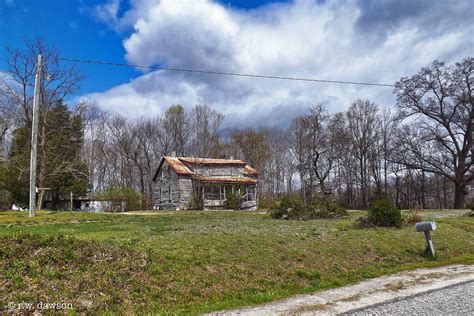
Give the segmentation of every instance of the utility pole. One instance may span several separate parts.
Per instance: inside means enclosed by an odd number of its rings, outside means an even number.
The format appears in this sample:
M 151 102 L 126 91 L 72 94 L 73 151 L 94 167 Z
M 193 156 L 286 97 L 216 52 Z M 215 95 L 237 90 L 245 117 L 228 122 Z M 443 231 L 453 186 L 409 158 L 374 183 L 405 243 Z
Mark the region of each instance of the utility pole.
M 40 53 L 37 60 L 35 82 L 33 103 L 31 144 L 30 167 L 30 177 L 29 200 L 29 217 L 34 217 L 36 212 L 36 177 L 37 155 L 38 122 L 39 118 L 38 117 L 40 97 L 42 64 L 42 57 Z

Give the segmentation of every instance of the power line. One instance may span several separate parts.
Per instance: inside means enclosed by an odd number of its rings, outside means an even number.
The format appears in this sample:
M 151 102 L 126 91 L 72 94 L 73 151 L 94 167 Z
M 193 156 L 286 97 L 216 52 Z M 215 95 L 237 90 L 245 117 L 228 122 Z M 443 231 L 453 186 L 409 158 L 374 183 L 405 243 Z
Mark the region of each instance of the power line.
M 139 68 L 143 69 L 160 70 L 165 70 L 170 71 L 194 73 L 207 74 L 220 75 L 244 77 L 259 78 L 283 80 L 302 81 L 308 82 L 331 83 L 355 85 L 375 86 L 388 87 L 394 87 L 393 84 L 374 83 L 366 82 L 345 81 L 335 80 L 331 80 L 307 78 L 278 76 L 266 75 L 252 74 L 228 72 L 215 71 L 191 69 L 177 68 L 166 67 L 156 66 L 147 66 L 130 64 L 122 63 L 117 63 L 104 61 L 92 60 L 84 60 L 72 58 L 66 58 L 60 57 L 59 59 L 63 61 L 104 65 L 123 67 Z

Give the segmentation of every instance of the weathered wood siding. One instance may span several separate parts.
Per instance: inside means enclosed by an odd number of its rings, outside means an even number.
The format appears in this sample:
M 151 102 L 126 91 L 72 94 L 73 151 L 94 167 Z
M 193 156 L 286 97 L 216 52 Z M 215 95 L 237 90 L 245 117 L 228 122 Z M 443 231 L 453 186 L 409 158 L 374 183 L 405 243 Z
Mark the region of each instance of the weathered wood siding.
M 226 203 L 226 201 L 224 200 L 209 200 L 205 199 L 203 203 L 204 207 L 204 209 L 214 209 L 218 208 L 221 209 L 225 207 Z
M 191 177 L 181 176 L 179 178 L 179 208 L 182 209 L 187 209 L 191 208 L 192 204 L 193 196 L 193 185 Z
M 175 171 L 171 169 L 167 162 L 165 162 L 162 167 L 159 173 L 156 181 L 155 192 L 155 208 L 160 209 L 174 209 L 179 208 L 180 195 L 179 188 L 179 178 Z
M 241 208 L 243 209 L 252 210 L 256 210 L 257 208 L 257 201 L 255 200 L 251 201 L 243 201 L 241 204 Z
M 201 165 L 197 165 L 188 167 L 196 174 L 203 176 L 216 176 L 216 177 L 220 176 L 224 177 L 229 176 L 244 176 L 244 167 L 236 165 L 218 166 Z

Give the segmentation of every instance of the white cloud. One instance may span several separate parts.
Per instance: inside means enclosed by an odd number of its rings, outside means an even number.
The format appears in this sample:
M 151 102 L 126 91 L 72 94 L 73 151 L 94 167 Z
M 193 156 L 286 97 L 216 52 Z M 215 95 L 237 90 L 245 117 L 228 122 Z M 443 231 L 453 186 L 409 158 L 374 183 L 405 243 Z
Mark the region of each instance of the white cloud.
M 443 15 L 439 12 L 445 4 L 435 1 L 423 3 L 424 9 L 402 4 L 395 6 L 390 0 L 385 4 L 388 9 L 382 20 L 372 12 L 373 8 L 360 5 L 356 2 L 329 1 L 321 4 L 308 0 L 269 5 L 252 10 L 236 10 L 208 0 L 179 1 L 173 0 L 136 0 L 131 2 L 131 9 L 117 17 L 119 3 L 115 0 L 94 9 L 104 14 L 104 21 L 117 30 L 129 29 L 130 35 L 123 42 L 128 62 L 146 65 L 163 65 L 171 67 L 352 81 L 393 83 L 401 77 L 412 74 L 435 59 L 443 60 L 449 63 L 458 61 L 472 53 L 474 27 L 463 9 L 465 1 L 460 1 Z M 392 88 L 368 87 L 244 78 L 157 71 L 139 76 L 134 80 L 101 93 L 89 95 L 102 106 L 129 115 L 163 112 L 170 104 L 179 103 L 189 107 L 203 102 L 226 114 L 228 125 L 253 124 L 272 124 L 285 125 L 296 115 L 315 103 L 324 102 L 331 111 L 343 110 L 356 98 L 368 98 L 384 106 L 394 105 Z M 444 25 L 445 32 L 433 26 L 436 20 L 436 25 Z
M 92 11 L 92 15 L 98 20 L 111 25 L 114 25 L 118 23 L 118 19 L 117 15 L 120 8 L 120 0 L 108 0 L 106 3 L 95 6 Z

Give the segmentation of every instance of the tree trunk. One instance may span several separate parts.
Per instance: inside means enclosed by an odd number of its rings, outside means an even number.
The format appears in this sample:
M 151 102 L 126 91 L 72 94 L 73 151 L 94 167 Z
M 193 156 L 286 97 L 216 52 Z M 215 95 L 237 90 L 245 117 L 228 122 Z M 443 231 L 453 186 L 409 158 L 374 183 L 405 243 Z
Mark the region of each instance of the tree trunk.
M 400 195 L 400 179 L 397 175 L 396 178 L 395 182 L 396 186 L 396 200 L 395 205 L 396 203 L 397 208 L 401 208 Z
M 353 187 L 351 183 L 348 186 L 347 192 L 348 204 L 351 209 L 355 208 L 354 207 L 353 198 Z
M 41 190 L 41 191 L 38 197 L 37 204 L 37 210 L 41 210 L 42 208 L 42 204 L 43 200 L 44 190 Z
M 303 201 L 303 203 L 306 203 L 306 193 L 305 182 L 304 177 L 306 176 L 302 173 L 304 172 L 300 172 L 300 176 L 301 186 L 300 191 L 301 189 L 301 197 Z
M 422 171 L 421 178 L 421 195 L 422 209 L 426 209 L 426 202 L 425 185 L 425 173 L 426 172 Z
M 436 203 L 436 208 L 441 208 L 441 194 L 440 190 L 439 181 L 438 177 L 436 177 L 436 199 L 435 197 Z
M 384 162 L 384 191 L 387 195 L 388 191 L 388 182 L 387 177 L 388 179 L 387 172 L 387 160 L 385 157 Z
M 465 187 L 463 183 L 460 184 L 456 183 L 455 184 L 455 188 L 454 205 L 454 209 L 463 209 L 464 207 Z
M 443 208 L 447 209 L 447 181 L 446 177 L 443 177 Z
M 364 209 L 364 211 L 367 207 L 367 193 L 366 178 L 365 169 L 366 167 L 363 160 L 361 158 L 360 161 L 360 165 L 361 171 L 360 169 L 361 185 L 361 209 Z
M 287 178 L 287 192 L 288 194 L 292 193 L 292 176 L 290 173 Z
M 456 171 L 454 185 L 455 183 L 454 209 L 464 209 L 464 201 L 466 190 L 466 185 L 464 176 L 464 172 L 466 164 L 466 159 L 468 155 L 468 151 L 462 152 L 458 157 L 458 161 Z
M 3 161 L 5 159 L 4 152 L 4 145 L 3 136 L 0 135 L 0 161 Z

